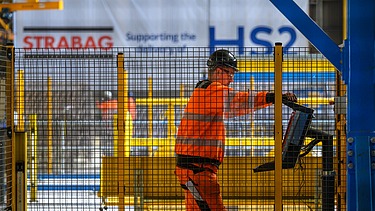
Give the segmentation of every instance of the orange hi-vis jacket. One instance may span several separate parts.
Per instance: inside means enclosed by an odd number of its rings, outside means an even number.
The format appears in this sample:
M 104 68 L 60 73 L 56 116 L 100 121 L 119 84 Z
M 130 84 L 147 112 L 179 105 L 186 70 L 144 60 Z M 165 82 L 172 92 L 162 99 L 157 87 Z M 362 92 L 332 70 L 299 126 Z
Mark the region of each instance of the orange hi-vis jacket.
M 224 118 L 228 118 L 241 115 L 248 114 L 259 108 L 263 108 L 269 105 L 266 101 L 266 96 L 267 92 L 257 92 L 259 93 L 235 91 L 227 86 L 217 82 L 201 81 L 196 87 L 186 107 L 178 130 L 175 147 L 175 153 L 179 156 L 185 156 L 192 157 L 204 160 L 211 160 L 218 164 L 222 163 L 224 157 L 225 137 L 225 133 Z
M 117 114 L 117 103 L 118 105 L 117 99 L 113 99 L 115 100 L 111 100 L 102 102 L 101 103 L 97 102 L 97 106 L 101 111 L 102 115 L 102 119 L 106 120 L 113 119 L 113 115 L 116 114 Z M 132 118 L 132 120 L 135 120 L 137 117 L 136 108 L 136 104 L 134 99 L 133 98 L 129 98 L 128 103 L 128 108 Z

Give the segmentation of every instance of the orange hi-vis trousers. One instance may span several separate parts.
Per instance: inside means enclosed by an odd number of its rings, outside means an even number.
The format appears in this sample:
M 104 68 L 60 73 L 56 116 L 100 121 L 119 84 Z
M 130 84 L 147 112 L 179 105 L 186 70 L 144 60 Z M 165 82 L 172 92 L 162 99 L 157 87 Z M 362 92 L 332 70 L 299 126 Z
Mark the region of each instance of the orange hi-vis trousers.
M 218 184 L 216 172 L 214 172 L 210 169 L 206 167 L 204 171 L 194 171 L 189 169 L 181 168 L 177 166 L 175 170 L 175 174 L 185 192 L 185 205 L 187 211 L 224 211 L 226 210 L 223 203 L 222 198 L 220 191 L 220 185 Z

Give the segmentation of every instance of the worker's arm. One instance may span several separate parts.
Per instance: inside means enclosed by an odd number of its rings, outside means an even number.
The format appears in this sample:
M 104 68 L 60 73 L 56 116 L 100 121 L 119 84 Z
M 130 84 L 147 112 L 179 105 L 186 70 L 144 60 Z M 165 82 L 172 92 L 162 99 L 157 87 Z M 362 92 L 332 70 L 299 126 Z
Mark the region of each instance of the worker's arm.
M 274 93 L 264 91 L 260 92 L 238 92 L 231 90 L 228 91 L 227 107 L 226 112 L 227 110 L 226 117 L 232 117 L 244 115 L 249 114 L 259 109 L 265 108 L 274 103 L 275 99 Z M 296 103 L 297 99 L 295 94 L 291 93 L 284 93 L 282 98 L 288 100 Z

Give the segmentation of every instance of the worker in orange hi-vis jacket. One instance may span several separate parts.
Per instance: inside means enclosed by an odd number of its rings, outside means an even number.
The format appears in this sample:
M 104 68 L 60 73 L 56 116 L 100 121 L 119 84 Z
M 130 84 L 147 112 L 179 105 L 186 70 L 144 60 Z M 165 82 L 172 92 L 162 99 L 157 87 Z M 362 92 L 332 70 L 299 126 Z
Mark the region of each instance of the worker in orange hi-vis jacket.
M 112 92 L 108 91 L 105 91 L 103 97 L 101 101 L 96 103 L 101 112 L 101 116 L 102 120 L 108 120 L 113 119 L 113 115 L 118 113 L 117 112 L 117 99 L 112 99 Z M 133 92 L 129 92 L 128 99 L 128 108 L 132 118 L 134 121 L 137 117 L 136 108 L 136 104 L 135 99 L 132 93 Z
M 275 97 L 273 93 L 263 91 L 258 93 L 236 91 L 232 88 L 228 87 L 233 80 L 234 74 L 238 71 L 236 58 L 230 51 L 222 49 L 214 52 L 209 58 L 207 62 L 208 68 L 208 80 L 202 80 L 197 83 L 185 109 L 178 130 L 175 147 L 175 151 L 177 158 L 175 173 L 181 185 L 185 192 L 185 200 L 186 210 L 225 210 L 223 203 L 217 178 L 218 169 L 224 158 L 225 134 L 224 118 L 228 118 L 251 113 L 257 109 L 264 108 L 272 104 Z M 285 93 L 282 97 L 288 100 L 296 102 L 298 98 L 292 93 Z

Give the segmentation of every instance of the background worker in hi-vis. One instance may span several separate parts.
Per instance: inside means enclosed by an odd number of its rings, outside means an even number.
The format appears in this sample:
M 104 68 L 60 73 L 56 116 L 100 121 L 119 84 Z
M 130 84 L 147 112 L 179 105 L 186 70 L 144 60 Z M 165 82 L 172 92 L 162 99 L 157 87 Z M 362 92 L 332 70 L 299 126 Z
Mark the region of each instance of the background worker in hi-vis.
M 185 200 L 186 210 L 225 210 L 223 203 L 217 178 L 218 169 L 224 158 L 225 134 L 224 118 L 228 118 L 242 115 L 250 113 L 257 109 L 264 108 L 272 104 L 275 98 L 274 93 L 265 92 L 265 91 L 255 93 L 250 91 L 246 92 L 236 91 L 232 88 L 228 87 L 233 80 L 235 72 L 238 72 L 236 58 L 230 51 L 222 49 L 211 54 L 207 62 L 208 68 L 208 80 L 202 80 L 197 83 L 186 107 L 178 130 L 175 148 L 175 152 L 177 156 L 177 160 L 175 173 L 181 185 L 185 192 Z M 296 97 L 293 93 L 284 93 L 283 98 L 294 102 L 298 101 Z

